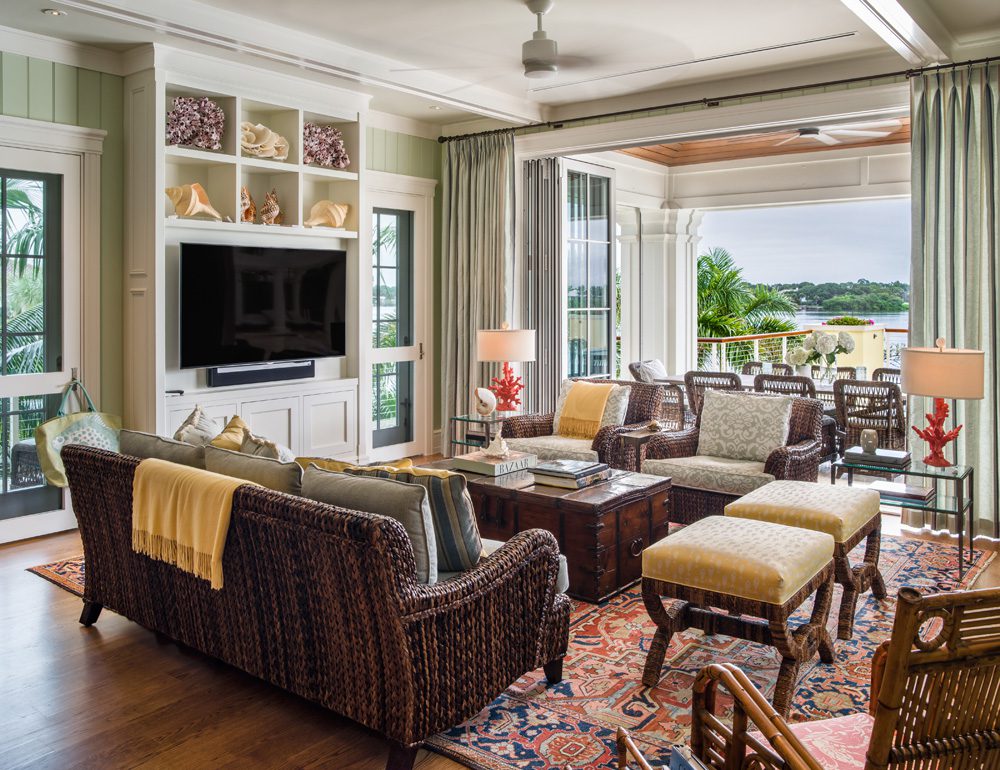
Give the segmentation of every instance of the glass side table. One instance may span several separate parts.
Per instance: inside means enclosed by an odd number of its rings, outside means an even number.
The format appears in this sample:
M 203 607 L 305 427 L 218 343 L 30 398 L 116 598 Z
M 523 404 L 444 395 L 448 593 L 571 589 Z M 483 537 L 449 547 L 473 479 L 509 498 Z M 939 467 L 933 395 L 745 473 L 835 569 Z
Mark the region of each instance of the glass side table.
M 973 557 L 973 543 L 975 532 L 974 501 L 974 467 L 957 465 L 942 468 L 928 465 L 916 459 L 903 469 L 894 466 L 850 461 L 841 458 L 831 462 L 831 481 L 835 481 L 837 469 L 845 469 L 849 485 L 853 484 L 854 471 L 873 471 L 931 479 L 933 495 L 926 504 L 906 497 L 896 497 L 886 492 L 880 492 L 881 499 L 887 503 L 911 510 L 932 514 L 932 527 L 936 528 L 938 513 L 956 516 L 958 533 L 959 581 L 964 577 L 964 536 L 966 519 L 969 524 L 969 550 L 970 564 Z M 947 482 L 952 482 L 952 494 L 948 494 Z M 939 490 L 939 482 L 944 488 Z
M 476 414 L 459 415 L 451 417 L 451 439 L 452 455 L 462 453 L 462 447 L 469 447 L 477 449 L 482 449 L 491 442 L 496 432 L 499 431 L 503 422 L 517 413 L 510 412 L 495 412 L 487 416 Z M 478 425 L 479 431 L 475 430 Z

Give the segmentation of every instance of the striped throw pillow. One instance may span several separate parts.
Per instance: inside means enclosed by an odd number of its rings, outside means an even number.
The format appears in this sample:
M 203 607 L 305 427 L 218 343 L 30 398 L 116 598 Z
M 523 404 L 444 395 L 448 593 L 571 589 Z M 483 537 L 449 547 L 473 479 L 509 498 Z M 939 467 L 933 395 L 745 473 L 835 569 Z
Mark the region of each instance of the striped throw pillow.
M 390 479 L 406 483 L 422 485 L 427 491 L 435 531 L 438 570 L 442 572 L 459 572 L 474 568 L 482 556 L 483 548 L 471 498 L 468 492 L 465 477 L 461 474 L 415 468 L 396 468 L 381 466 L 348 468 L 345 472 L 356 475 Z

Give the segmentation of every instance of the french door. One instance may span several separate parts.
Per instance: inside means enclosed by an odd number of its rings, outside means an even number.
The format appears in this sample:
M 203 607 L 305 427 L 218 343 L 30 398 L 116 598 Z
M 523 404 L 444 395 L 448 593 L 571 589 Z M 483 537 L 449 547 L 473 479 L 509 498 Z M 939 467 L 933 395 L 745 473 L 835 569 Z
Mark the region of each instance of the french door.
M 80 243 L 68 234 L 80 233 L 80 196 L 81 174 L 79 158 L 64 154 L 0 147 L 0 543 L 75 526 L 67 495 L 46 483 L 40 469 L 34 439 L 35 428 L 53 415 L 73 370 L 79 368 L 81 347 L 80 284 Z

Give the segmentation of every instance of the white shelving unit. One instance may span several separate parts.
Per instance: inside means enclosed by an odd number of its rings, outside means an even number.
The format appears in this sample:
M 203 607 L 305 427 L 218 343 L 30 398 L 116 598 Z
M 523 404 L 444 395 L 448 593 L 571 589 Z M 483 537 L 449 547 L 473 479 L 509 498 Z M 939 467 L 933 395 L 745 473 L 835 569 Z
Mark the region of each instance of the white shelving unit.
M 174 430 L 179 407 L 204 402 L 224 411 L 234 405 L 250 419 L 284 420 L 297 427 L 286 435 L 299 455 L 335 451 L 339 457 L 356 458 L 365 454 L 361 416 L 357 411 L 359 374 L 370 370 L 366 349 L 360 342 L 363 314 L 360 305 L 371 255 L 358 236 L 364 204 L 364 119 L 369 96 L 302 79 L 155 45 L 143 53 L 147 67 L 125 78 L 126 153 L 125 292 L 125 425 L 167 434 Z M 341 358 L 316 360 L 316 378 L 240 388 L 207 388 L 204 370 L 180 370 L 178 363 L 178 253 L 184 242 L 344 250 L 348 257 L 347 354 Z M 208 97 L 222 108 L 226 118 L 220 151 L 167 144 L 165 119 L 177 96 Z M 302 164 L 303 126 L 309 121 L 339 128 L 351 163 L 345 170 Z M 285 162 L 244 155 L 239 142 L 242 122 L 261 123 L 288 139 L 290 152 Z M 199 182 L 224 220 L 177 217 L 164 188 Z M 350 206 L 343 228 L 304 227 L 313 205 L 322 199 Z M 281 225 L 261 225 L 259 215 L 266 193 L 275 190 L 284 217 Z M 259 212 L 255 223 L 240 222 L 241 187 L 248 188 Z M 336 416 L 337 438 L 314 423 L 324 408 Z

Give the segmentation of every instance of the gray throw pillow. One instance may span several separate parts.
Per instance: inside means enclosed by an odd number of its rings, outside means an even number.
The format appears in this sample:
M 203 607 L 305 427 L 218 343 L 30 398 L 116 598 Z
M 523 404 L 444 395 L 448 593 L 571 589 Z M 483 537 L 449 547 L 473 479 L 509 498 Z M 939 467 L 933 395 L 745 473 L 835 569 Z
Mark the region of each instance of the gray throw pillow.
M 201 469 L 205 469 L 205 448 L 147 433 L 122 429 L 120 436 L 119 453 L 142 459 L 154 458 Z
M 411 542 L 416 565 L 416 575 L 419 582 L 432 585 L 437 582 L 438 568 L 434 527 L 427 492 L 423 486 L 386 479 L 349 475 L 320 469 L 311 464 L 303 474 L 302 497 L 348 509 L 383 515 L 394 519 L 402 524 Z
M 704 393 L 697 454 L 735 459 L 765 462 L 772 451 L 785 444 L 788 436 L 791 411 L 794 397 L 786 396 L 752 395 L 707 389 Z
M 296 462 L 284 463 L 274 459 L 249 455 L 236 451 L 207 446 L 205 450 L 205 467 L 208 471 L 250 481 L 273 490 L 295 495 L 301 495 L 302 483 L 302 469 Z

